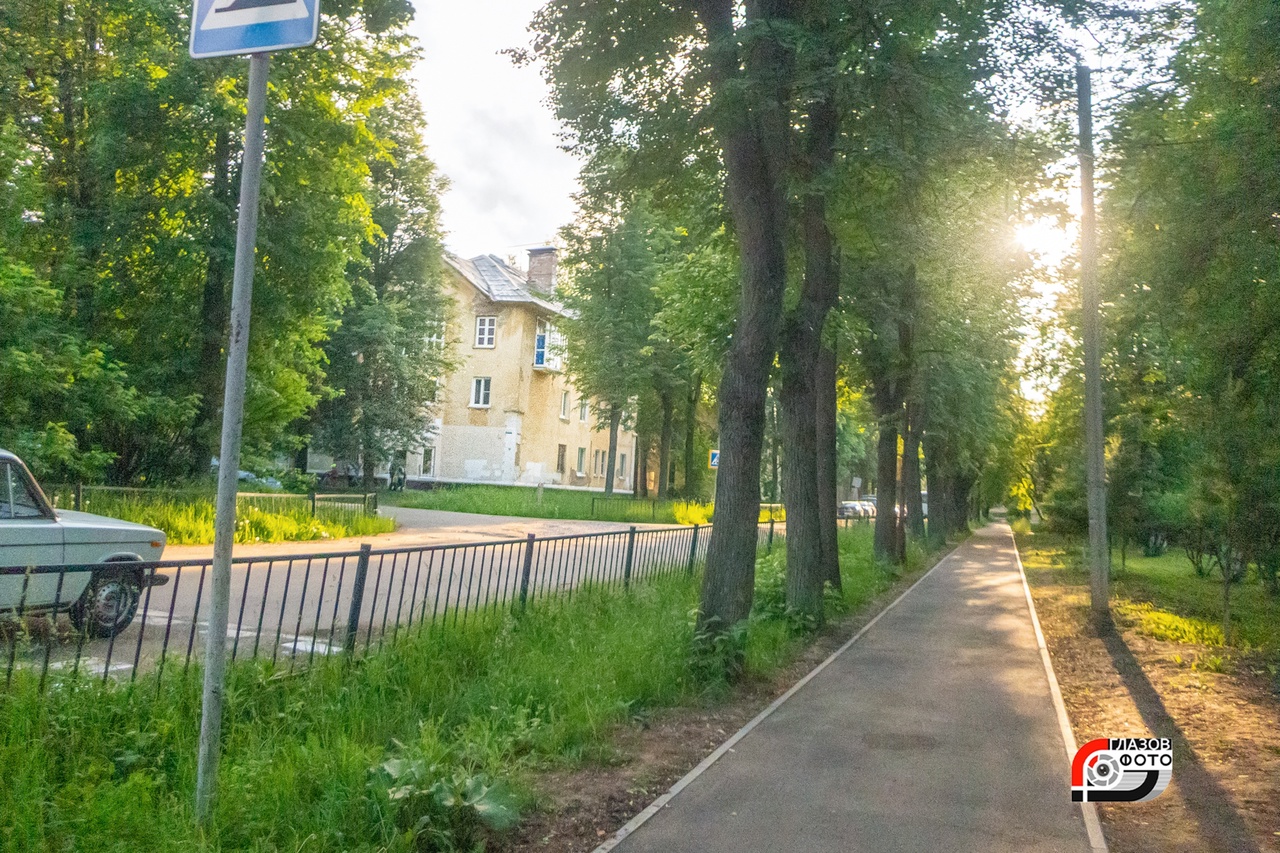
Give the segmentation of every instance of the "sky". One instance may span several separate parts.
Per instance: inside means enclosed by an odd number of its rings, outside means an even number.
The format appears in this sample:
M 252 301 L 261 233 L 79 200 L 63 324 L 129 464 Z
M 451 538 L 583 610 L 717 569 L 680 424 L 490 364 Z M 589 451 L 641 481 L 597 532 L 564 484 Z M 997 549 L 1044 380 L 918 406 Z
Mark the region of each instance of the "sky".
M 427 122 L 425 137 L 431 157 L 451 184 L 442 201 L 446 248 L 464 257 L 493 253 L 504 258 L 512 254 L 524 265 L 527 249 L 552 243 L 558 230 L 573 219 L 574 206 L 571 197 L 577 189 L 578 162 L 559 148 L 557 122 L 545 102 L 548 92 L 536 68 L 516 68 L 500 50 L 528 45 L 527 24 L 540 4 L 537 0 L 415 0 L 416 16 L 410 29 L 422 44 L 423 56 L 414 73 Z

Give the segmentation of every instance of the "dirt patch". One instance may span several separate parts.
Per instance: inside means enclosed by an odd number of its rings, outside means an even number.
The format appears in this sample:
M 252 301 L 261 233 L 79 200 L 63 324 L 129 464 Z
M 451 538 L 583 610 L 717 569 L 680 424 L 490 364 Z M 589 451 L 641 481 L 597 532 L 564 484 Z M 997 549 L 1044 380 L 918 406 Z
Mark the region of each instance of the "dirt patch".
M 672 708 L 618 727 L 611 738 L 612 760 L 570 770 L 544 772 L 535 777 L 532 784 L 545 798 L 538 808 L 524 818 L 516 829 L 491 841 L 487 849 L 501 853 L 526 853 L 530 851 L 565 853 L 589 853 L 661 795 L 739 729 L 848 640 L 923 573 L 923 569 L 903 577 L 859 611 L 835 621 L 789 665 L 767 680 L 753 680 L 738 685 L 729 699 L 706 708 Z
M 1156 736 L 1172 738 L 1174 749 L 1174 773 L 1170 789 L 1153 801 L 1140 804 L 1100 804 L 1099 812 L 1112 853 L 1163 853 L 1280 851 L 1280 709 L 1274 672 L 1260 659 L 1245 655 L 1225 656 L 1222 649 L 1159 641 L 1137 634 L 1122 623 L 1113 629 L 1095 627 L 1089 618 L 1087 576 L 1069 568 L 1027 568 L 1027 575 L 1076 739 L 1082 743 L 1097 737 Z

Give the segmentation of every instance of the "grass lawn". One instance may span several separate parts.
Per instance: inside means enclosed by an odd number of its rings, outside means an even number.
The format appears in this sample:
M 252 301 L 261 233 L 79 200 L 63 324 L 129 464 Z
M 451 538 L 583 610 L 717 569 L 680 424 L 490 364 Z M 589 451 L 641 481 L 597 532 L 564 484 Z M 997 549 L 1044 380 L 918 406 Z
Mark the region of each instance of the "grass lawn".
M 292 678 L 259 663 L 233 666 L 227 691 L 220 796 L 208 831 L 195 830 L 192 813 L 200 687 L 198 673 L 108 689 L 91 683 L 60 684 L 41 697 L 21 671 L 9 692 L 0 692 L 0 848 L 15 851 L 92 850 L 389 851 L 467 849 L 482 814 L 498 823 L 535 797 L 527 782 L 534 770 L 608 759 L 613 727 L 652 708 L 714 704 L 732 689 L 707 673 L 690 650 L 699 579 L 673 576 L 625 592 L 586 591 L 567 602 L 542 602 L 522 616 L 507 614 L 414 634 L 355 664 L 329 659 Z M 781 548 L 759 560 L 757 608 L 743 642 L 748 676 L 765 676 L 794 657 L 808 641 L 780 608 Z M 895 580 L 872 560 L 869 529 L 840 532 L 844 595 L 831 602 L 836 610 L 855 610 Z
M 496 515 L 561 519 L 592 519 L 667 524 L 702 524 L 710 521 L 712 505 L 693 502 L 634 499 L 622 494 L 607 499 L 602 493 L 566 489 L 544 488 L 540 497 L 536 488 L 515 486 L 458 485 L 426 490 L 410 490 L 379 493 L 379 503 L 405 507 Z
M 1174 747 L 1174 770 L 1169 791 L 1146 803 L 1099 803 L 1099 813 L 1112 853 L 1168 853 L 1172 851 L 1280 851 L 1280 751 L 1274 734 L 1280 727 L 1280 707 L 1276 701 L 1280 663 L 1280 602 L 1252 577 L 1232 587 L 1232 643 L 1224 646 L 1221 622 L 1222 587 L 1218 579 L 1197 577 L 1190 562 L 1177 550 L 1158 558 L 1130 557 L 1122 570 L 1114 553 L 1111 606 L 1116 630 L 1097 624 L 1090 616 L 1088 575 L 1083 566 L 1083 540 L 1024 530 L 1018 536 L 1019 549 L 1076 739 L 1080 744 L 1099 737 L 1167 737 Z
M 1198 577 L 1181 549 L 1172 548 L 1161 557 L 1147 558 L 1131 549 L 1121 569 L 1119 550 L 1112 553 L 1111 593 L 1113 613 L 1118 621 L 1153 639 L 1223 647 L 1223 589 L 1219 576 Z M 1280 657 L 1280 598 L 1270 595 L 1252 574 L 1244 581 L 1231 586 L 1231 646 L 1243 650 L 1256 650 L 1269 657 Z M 1040 532 L 1019 535 L 1018 544 L 1029 571 L 1054 568 L 1087 585 L 1087 574 L 1083 562 L 1084 541 Z

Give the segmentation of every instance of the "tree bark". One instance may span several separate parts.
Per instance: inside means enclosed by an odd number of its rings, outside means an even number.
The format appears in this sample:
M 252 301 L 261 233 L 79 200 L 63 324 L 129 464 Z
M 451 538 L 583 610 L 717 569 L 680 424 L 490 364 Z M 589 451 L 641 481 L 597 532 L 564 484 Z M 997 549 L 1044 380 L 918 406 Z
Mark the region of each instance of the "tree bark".
M 220 418 L 218 414 L 223 395 L 225 373 L 223 351 L 229 315 L 228 297 L 234 248 L 233 238 L 235 226 L 232 216 L 233 207 L 230 174 L 231 141 L 229 132 L 221 130 L 216 133 L 214 143 L 214 170 L 211 196 L 213 201 L 200 315 L 201 319 L 198 387 L 202 396 L 194 425 L 195 440 L 203 463 L 218 452 Z
M 912 538 L 922 541 L 925 535 L 925 524 L 923 516 L 923 503 L 921 493 L 921 474 L 919 460 L 919 451 L 920 441 L 918 417 L 914 403 L 909 397 L 906 406 L 902 472 L 907 531 Z
M 611 406 L 609 417 L 609 438 L 607 458 L 607 467 L 604 492 L 606 496 L 611 496 L 614 492 L 618 437 L 622 411 L 615 406 Z
M 930 433 L 926 431 L 922 439 L 925 461 L 925 467 L 930 495 L 930 506 L 927 530 L 931 547 L 938 548 L 945 544 L 946 538 L 950 530 L 948 518 L 950 502 L 950 490 L 941 459 L 941 442 Z
M 670 482 L 672 471 L 672 447 L 674 435 L 674 399 L 671 390 L 664 390 L 659 393 L 659 397 L 661 409 L 661 429 L 659 443 L 659 475 L 657 487 L 657 497 L 660 501 L 668 496 Z
M 716 128 L 721 143 L 726 173 L 726 195 L 740 245 L 741 291 L 735 334 L 726 358 L 719 394 L 720 467 L 718 474 L 716 507 L 703 580 L 697 634 L 705 643 L 749 616 L 753 597 L 766 389 L 775 354 L 786 283 L 785 237 L 787 218 L 784 175 L 789 161 L 791 57 L 777 30 L 766 25 L 791 16 L 789 4 L 780 0 L 748 2 L 748 22 L 762 25 L 743 54 L 738 47 L 734 19 L 738 5 L 730 0 L 702 0 L 697 12 L 708 34 Z
M 769 397 L 769 414 L 771 419 L 769 426 L 771 478 L 770 483 L 770 494 L 769 498 L 771 503 L 778 503 L 780 498 L 780 449 L 778 403 L 775 393 Z
M 637 433 L 636 456 L 636 484 L 633 492 L 636 497 L 648 497 L 649 493 L 648 485 L 649 457 L 651 439 L 646 433 Z
M 834 241 L 826 220 L 825 180 L 834 156 L 834 140 L 838 123 L 830 93 L 826 97 L 810 104 L 805 165 L 806 174 L 802 218 L 806 275 L 798 302 L 784 317 L 780 350 L 782 435 L 787 451 L 782 464 L 787 515 L 787 605 L 792 609 L 822 619 L 823 584 L 831 575 L 823 554 L 823 533 L 819 494 L 817 369 L 822 348 L 821 335 L 827 314 L 835 304 L 838 291 L 835 267 Z M 831 537 L 835 536 L 833 515 Z
M 895 513 L 897 485 L 897 463 L 898 419 L 897 411 L 887 415 L 881 415 L 877 451 L 876 516 L 873 547 L 876 558 L 896 563 L 897 547 L 897 518 Z
M 842 590 L 837 533 L 838 518 L 837 447 L 836 353 L 832 347 L 823 346 L 820 351 L 815 378 L 817 389 L 817 445 L 819 516 L 823 575 L 836 591 Z
M 697 422 L 698 411 L 702 393 L 702 376 L 700 371 L 695 371 L 687 403 L 684 442 L 684 498 L 691 500 L 700 498 L 702 479 L 702 468 L 696 452 Z

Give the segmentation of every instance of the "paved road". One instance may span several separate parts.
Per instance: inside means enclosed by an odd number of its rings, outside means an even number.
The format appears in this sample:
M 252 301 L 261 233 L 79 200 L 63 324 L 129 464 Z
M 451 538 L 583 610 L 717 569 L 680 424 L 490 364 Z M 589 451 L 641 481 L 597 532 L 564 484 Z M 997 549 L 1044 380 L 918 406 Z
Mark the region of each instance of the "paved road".
M 973 851 L 979 853 L 1087 853 L 1091 849 L 1079 806 L 1071 803 L 1065 748 L 1018 569 L 1010 529 L 1001 523 L 979 531 L 855 642 L 614 848 L 616 853 L 732 853 Z
M 397 519 L 399 528 L 391 533 L 345 539 L 265 544 L 240 544 L 235 547 L 235 556 L 279 556 L 343 550 L 355 550 L 365 542 L 377 549 L 521 539 L 532 533 L 540 537 L 628 530 L 629 524 L 587 520 L 567 520 L 498 516 L 385 506 L 379 508 L 379 514 Z M 212 558 L 212 545 L 170 546 L 165 551 L 165 560 L 198 560 Z
M 232 572 L 228 646 L 235 657 L 304 658 L 342 652 L 349 643 L 348 629 L 360 563 L 354 552 L 365 542 L 374 548 L 363 583 L 355 640 L 360 647 L 378 643 L 384 636 L 426 620 L 446 618 L 452 624 L 501 607 L 524 595 L 533 600 L 569 591 L 585 583 L 621 584 L 627 574 L 637 583 L 657 574 L 686 570 L 695 543 L 699 557 L 706 551 L 707 531 L 694 543 L 692 529 L 641 525 L 633 542 L 627 523 L 547 520 L 390 508 L 402 525 L 397 533 L 351 540 L 237 547 Z M 162 658 L 183 662 L 190 651 L 199 656 L 206 643 L 211 580 L 211 546 L 168 548 L 165 563 L 184 562 L 157 569 L 170 581 L 145 593 L 133 624 L 114 640 L 83 641 L 61 617 L 52 628 L 46 624 L 16 662 L 21 666 L 43 666 L 46 652 L 54 669 L 71 667 L 120 675 L 156 667 Z M 526 537 L 532 532 L 538 537 L 531 550 Z M 527 586 L 523 572 L 526 560 L 530 563 Z M 0 659 L 1 673 L 8 659 Z

